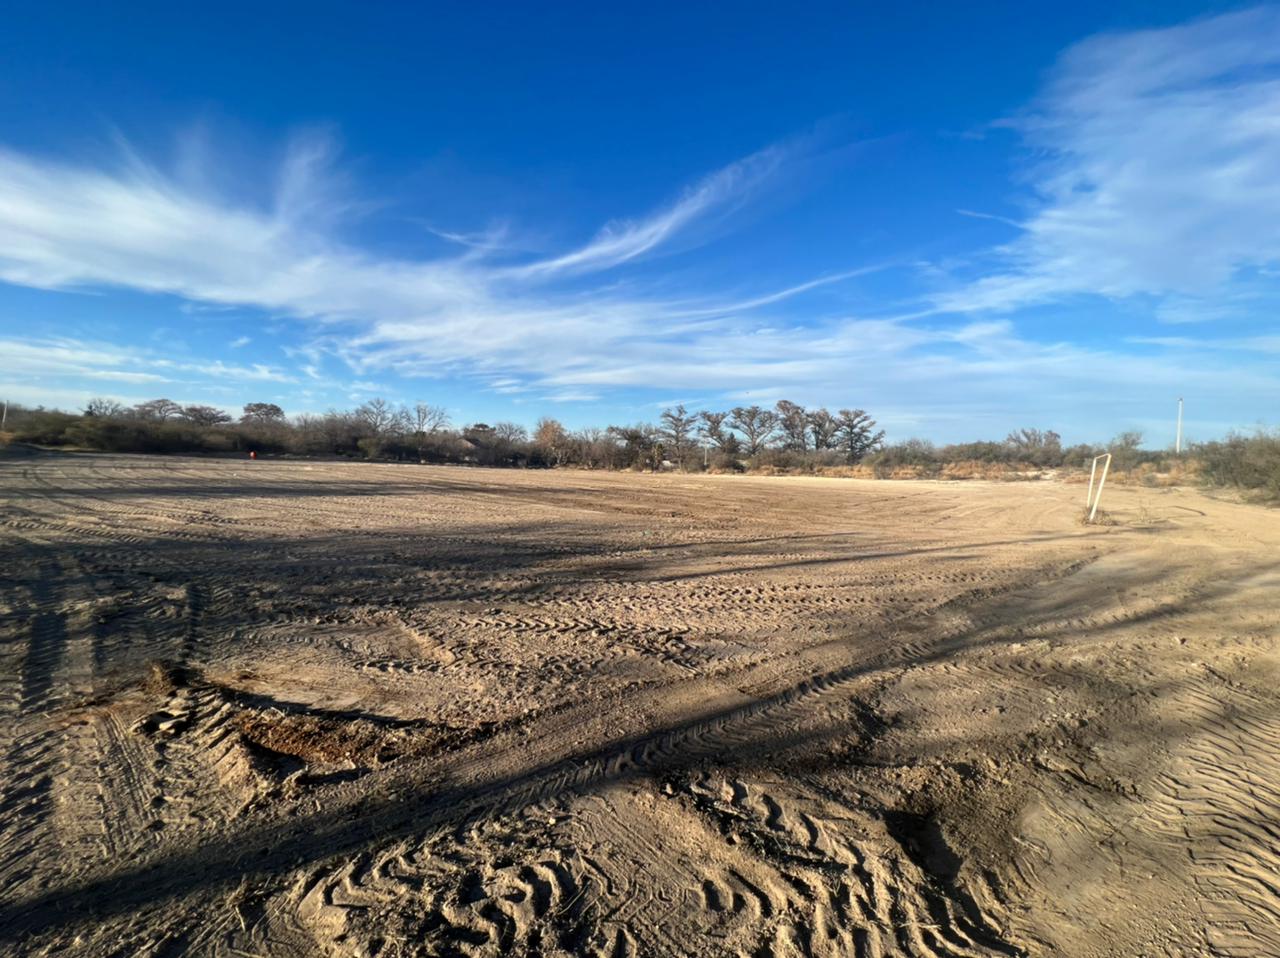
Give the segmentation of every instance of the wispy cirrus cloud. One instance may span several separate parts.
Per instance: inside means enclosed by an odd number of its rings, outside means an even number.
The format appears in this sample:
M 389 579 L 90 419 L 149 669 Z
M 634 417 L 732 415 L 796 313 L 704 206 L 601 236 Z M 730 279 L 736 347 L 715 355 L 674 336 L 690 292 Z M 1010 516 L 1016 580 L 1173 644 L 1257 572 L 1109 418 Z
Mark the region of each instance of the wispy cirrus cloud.
M 589 243 L 568 253 L 515 268 L 511 274 L 526 277 L 548 276 L 561 273 L 605 269 L 627 262 L 654 250 L 695 221 L 711 212 L 741 203 L 784 166 L 789 150 L 782 146 L 772 146 L 728 165 L 688 189 L 671 205 L 638 221 L 619 221 L 608 224 Z
M 225 388 L 259 384 L 293 384 L 297 378 L 276 367 L 265 364 L 236 365 L 218 361 L 177 360 L 157 355 L 152 351 L 98 342 L 89 342 L 60 337 L 25 339 L 9 337 L 0 340 L 0 355 L 6 356 L 9 391 L 16 397 L 43 396 L 49 392 L 48 384 L 59 381 L 83 383 L 93 389 L 78 389 L 75 394 L 82 397 L 94 392 L 135 399 L 142 395 L 136 391 L 144 387 L 151 393 L 170 391 L 191 392 L 193 383 L 211 381 Z
M 29 377 L 72 377 L 98 381 L 136 384 L 169 382 L 168 376 L 149 370 L 139 363 L 134 352 L 105 344 L 91 344 L 65 339 L 24 340 L 20 339 L 0 339 L 0 351 L 7 359 L 10 373 L 17 371 Z
M 417 376 L 464 372 L 554 384 L 597 382 L 601 370 L 617 369 L 623 386 L 629 356 L 655 349 L 676 353 L 698 336 L 747 335 L 759 324 L 752 311 L 860 276 L 860 269 L 818 278 L 761 296 L 733 299 L 709 297 L 661 298 L 592 277 L 653 253 L 700 221 L 725 216 L 778 176 L 800 146 L 772 146 L 710 174 L 653 215 L 609 224 L 587 243 L 564 254 L 514 264 L 468 253 L 415 261 L 378 255 L 343 241 L 338 227 L 347 213 L 363 208 L 325 178 L 332 152 L 314 137 L 302 137 L 288 154 L 273 199 L 259 208 L 232 202 L 210 191 L 188 168 L 182 180 L 145 164 L 135 154 L 115 169 L 82 166 L 0 150 L 0 280 L 51 289 L 116 287 L 176 295 L 203 307 L 254 307 L 312 322 L 307 376 L 323 355 L 340 357 L 359 375 L 382 367 Z
M 1127 337 L 1127 341 L 1172 349 L 1198 351 L 1224 351 L 1251 354 L 1280 354 L 1280 334 L 1226 338 L 1216 337 L 1144 336 Z
M 1040 158 L 1028 175 L 1037 198 L 1017 237 L 998 251 L 999 266 L 992 272 L 936 298 L 939 308 L 958 311 L 1010 310 L 1081 293 L 1118 299 L 1140 295 L 1177 297 L 1176 320 L 1210 319 L 1219 314 L 1219 300 L 1234 293 L 1242 274 L 1280 263 L 1280 24 L 1280 9 L 1262 7 L 1167 28 L 1097 36 L 1072 47 L 1061 58 L 1034 108 L 1011 122 Z

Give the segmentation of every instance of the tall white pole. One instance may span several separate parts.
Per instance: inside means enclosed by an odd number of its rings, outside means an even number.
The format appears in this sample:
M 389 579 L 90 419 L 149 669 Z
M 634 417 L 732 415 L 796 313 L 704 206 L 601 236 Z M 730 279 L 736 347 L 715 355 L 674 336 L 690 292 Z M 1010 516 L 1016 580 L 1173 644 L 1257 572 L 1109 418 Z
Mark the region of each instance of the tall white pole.
M 7 422 L 7 416 L 8 400 L 4 400 L 3 412 L 0 416 L 0 430 L 4 429 Z
M 1182 397 L 1178 398 L 1178 408 L 1177 425 L 1175 445 L 1175 453 L 1180 455 L 1182 442 L 1183 403 Z

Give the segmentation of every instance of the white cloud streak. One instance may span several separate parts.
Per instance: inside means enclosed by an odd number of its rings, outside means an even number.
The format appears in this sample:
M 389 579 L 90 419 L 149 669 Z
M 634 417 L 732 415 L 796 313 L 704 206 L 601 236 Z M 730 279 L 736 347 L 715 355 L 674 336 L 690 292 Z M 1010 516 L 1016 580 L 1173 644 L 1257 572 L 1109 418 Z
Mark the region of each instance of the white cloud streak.
M 859 271 L 822 278 L 765 296 L 727 304 L 698 301 L 667 302 L 584 283 L 582 278 L 630 262 L 671 241 L 696 221 L 731 211 L 782 170 L 790 148 L 771 147 L 706 177 L 660 212 L 633 222 L 611 224 L 587 244 L 566 254 L 520 265 L 494 264 L 470 255 L 415 261 L 377 256 L 343 243 L 334 227 L 354 205 L 323 177 L 330 152 L 313 136 L 299 141 L 285 161 L 276 198 L 263 210 L 236 205 L 145 166 L 134 156 L 122 171 L 105 171 L 0 150 L 0 280 L 48 289 L 117 287 L 177 295 L 202 305 L 253 307 L 316 322 L 306 375 L 314 377 L 319 355 L 338 355 L 358 372 L 389 367 L 407 375 L 437 375 L 443 372 L 496 373 L 551 383 L 594 381 L 601 369 L 618 367 L 627 352 L 660 343 L 673 352 L 684 338 L 744 323 L 728 318 L 854 277 Z M 239 379 L 273 378 L 256 367 L 238 367 Z M 573 286 L 545 289 L 550 280 L 577 277 Z
M 1034 111 L 1013 122 L 1041 158 L 1029 176 L 1038 198 L 1034 212 L 1021 224 L 1022 234 L 1000 250 L 1005 268 L 937 298 L 939 308 L 958 311 L 1007 310 L 1083 293 L 1118 299 L 1140 295 L 1178 296 L 1196 301 L 1201 318 L 1212 318 L 1215 300 L 1227 293 L 1240 272 L 1280 263 L 1280 43 L 1280 9 L 1263 7 L 1164 29 L 1101 35 L 1078 44 L 1063 55 Z
M 785 160 L 787 151 L 783 147 L 774 146 L 735 162 L 705 178 L 669 207 L 640 221 L 610 223 L 587 245 L 563 255 L 513 269 L 511 275 L 533 277 L 614 267 L 652 251 L 708 212 L 740 202 L 769 178 L 777 174 Z
M 3 390 L 15 397 L 62 394 L 80 401 L 87 395 L 106 393 L 116 398 L 139 399 L 135 391 L 121 397 L 119 390 L 125 387 L 146 387 L 151 397 L 163 392 L 204 393 L 210 387 L 243 387 L 255 384 L 294 384 L 296 379 L 278 368 L 263 364 L 237 365 L 216 361 L 177 360 L 156 356 L 148 351 L 63 338 L 25 339 L 11 337 L 0 339 L 0 356 L 5 357 Z

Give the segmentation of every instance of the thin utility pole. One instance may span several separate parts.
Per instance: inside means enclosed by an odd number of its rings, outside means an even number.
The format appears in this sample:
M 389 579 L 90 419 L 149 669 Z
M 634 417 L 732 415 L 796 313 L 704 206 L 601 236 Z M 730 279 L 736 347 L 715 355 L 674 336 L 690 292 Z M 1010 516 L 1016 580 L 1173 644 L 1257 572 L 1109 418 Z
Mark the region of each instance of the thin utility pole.
M 1183 406 L 1183 398 L 1179 396 L 1178 403 L 1177 426 L 1175 444 L 1175 454 L 1180 454 L 1181 450 L 1182 440 Z

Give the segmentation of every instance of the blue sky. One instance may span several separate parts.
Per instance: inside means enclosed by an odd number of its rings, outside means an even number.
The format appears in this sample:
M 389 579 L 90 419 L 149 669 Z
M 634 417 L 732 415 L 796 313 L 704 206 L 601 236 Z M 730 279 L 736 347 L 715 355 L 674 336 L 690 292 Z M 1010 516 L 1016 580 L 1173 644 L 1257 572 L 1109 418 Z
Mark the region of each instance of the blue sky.
M 1189 435 L 1203 438 L 1272 421 L 1280 401 L 1280 8 L 1115 2 L 1062 4 L 489 4 L 127 4 L 30 4 L 7 10 L 0 54 L 0 395 L 73 409 L 92 396 L 239 405 L 273 400 L 292 413 L 349 407 L 373 396 L 446 405 L 457 422 L 556 416 L 570 426 L 653 420 L 665 404 L 713 408 L 780 399 L 870 410 L 895 438 L 972 439 L 1027 426 L 1056 428 L 1071 442 L 1143 428 L 1152 446 L 1171 442 L 1176 397 L 1186 396 Z

